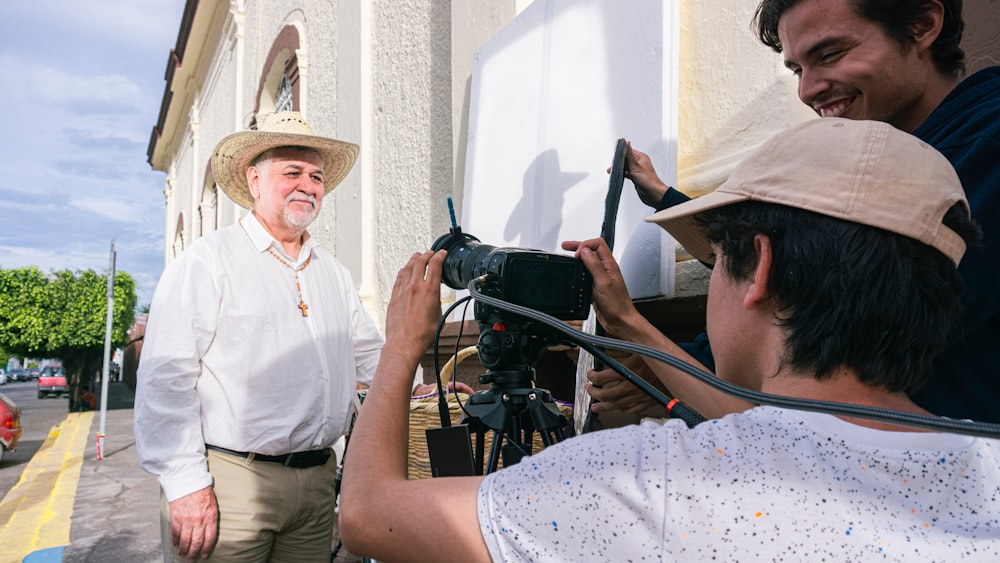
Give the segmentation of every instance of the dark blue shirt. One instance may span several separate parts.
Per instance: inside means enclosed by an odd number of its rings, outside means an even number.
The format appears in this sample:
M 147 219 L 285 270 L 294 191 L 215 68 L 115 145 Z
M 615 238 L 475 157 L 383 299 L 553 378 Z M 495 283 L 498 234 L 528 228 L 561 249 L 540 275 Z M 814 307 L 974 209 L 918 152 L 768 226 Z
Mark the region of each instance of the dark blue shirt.
M 982 245 L 968 249 L 959 266 L 964 285 L 962 296 L 962 314 L 957 332 L 935 364 L 931 381 L 912 397 L 919 405 L 938 415 L 1000 423 L 1000 67 L 991 67 L 966 77 L 913 134 L 930 144 L 946 156 L 955 168 L 966 192 L 973 216 L 983 230 Z
M 989 67 L 963 80 L 913 133 L 945 155 L 955 168 L 966 192 L 973 217 L 983 230 L 982 244 L 968 249 L 959 266 L 959 272 L 964 282 L 959 323 L 945 350 L 937 359 L 929 383 L 911 397 L 917 404 L 935 414 L 953 418 L 1000 423 L 1000 67 Z M 687 352 L 714 371 L 714 361 L 706 334 L 701 334 L 691 343 L 678 343 Z M 661 210 L 691 199 L 671 187 L 656 208 Z

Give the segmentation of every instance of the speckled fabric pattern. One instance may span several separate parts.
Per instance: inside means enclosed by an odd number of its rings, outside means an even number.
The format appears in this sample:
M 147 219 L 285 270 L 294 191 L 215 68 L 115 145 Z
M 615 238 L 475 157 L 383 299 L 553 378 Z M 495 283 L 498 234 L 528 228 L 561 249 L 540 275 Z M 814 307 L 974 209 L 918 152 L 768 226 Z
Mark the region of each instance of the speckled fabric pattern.
M 829 415 L 760 407 L 688 429 L 679 421 L 601 431 L 568 440 L 487 477 L 479 490 L 478 509 L 480 528 L 494 561 L 874 561 L 1000 561 L 1000 441 L 949 434 L 885 432 L 853 425 Z

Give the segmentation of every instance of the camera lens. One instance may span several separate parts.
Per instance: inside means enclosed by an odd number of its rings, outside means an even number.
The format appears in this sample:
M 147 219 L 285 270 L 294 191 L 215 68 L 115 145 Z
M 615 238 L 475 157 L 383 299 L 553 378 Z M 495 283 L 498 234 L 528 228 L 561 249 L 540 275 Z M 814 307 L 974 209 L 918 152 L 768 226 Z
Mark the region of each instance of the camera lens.
M 460 231 L 446 234 L 438 238 L 432 246 L 432 250 L 436 251 L 444 249 L 448 254 L 442 267 L 442 282 L 454 289 L 466 289 L 469 282 L 477 277 L 476 267 L 486 255 L 493 251 L 496 247 L 481 243 L 478 238 Z

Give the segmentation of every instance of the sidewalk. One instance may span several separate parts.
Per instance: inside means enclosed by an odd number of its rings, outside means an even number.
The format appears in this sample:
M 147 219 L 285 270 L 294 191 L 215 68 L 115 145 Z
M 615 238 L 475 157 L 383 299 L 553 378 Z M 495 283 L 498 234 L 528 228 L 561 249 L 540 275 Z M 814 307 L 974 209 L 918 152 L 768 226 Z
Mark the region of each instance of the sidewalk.
M 54 427 L 43 445 L 24 469 L 21 479 L 4 500 L 4 509 L 13 513 L 0 541 L 0 563 L 108 562 L 153 563 L 162 561 L 159 521 L 159 486 L 156 478 L 139 469 L 133 430 L 134 395 L 124 383 L 114 381 L 109 387 L 102 461 L 97 459 L 96 437 L 100 428 L 100 412 L 70 413 L 64 421 Z M 359 558 L 341 550 L 336 558 L 336 562 L 357 562 Z
M 156 479 L 139 468 L 135 451 L 132 421 L 134 396 L 125 383 L 115 382 L 109 384 L 103 459 L 97 460 L 96 437 L 100 428 L 100 412 L 70 413 L 64 421 L 54 427 L 43 445 L 24 469 L 21 479 L 4 500 L 13 513 L 0 550 L 0 562 L 46 563 L 51 562 L 161 562 L 159 523 L 159 487 Z
M 96 437 L 100 428 L 100 412 L 95 412 L 83 458 L 73 511 L 69 545 L 64 549 L 62 562 L 121 562 L 152 563 L 162 561 L 159 520 L 159 486 L 156 478 L 140 469 L 135 448 L 132 407 L 134 398 L 130 389 L 123 382 L 109 385 L 108 408 L 106 415 L 103 460 L 97 460 Z

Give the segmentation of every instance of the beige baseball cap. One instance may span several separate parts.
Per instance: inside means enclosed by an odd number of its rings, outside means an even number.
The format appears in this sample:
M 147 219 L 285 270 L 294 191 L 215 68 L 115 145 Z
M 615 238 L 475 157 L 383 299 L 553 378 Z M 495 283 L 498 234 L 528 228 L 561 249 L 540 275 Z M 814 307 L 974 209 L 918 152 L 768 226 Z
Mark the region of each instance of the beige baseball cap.
M 663 226 L 691 255 L 705 262 L 713 262 L 711 245 L 693 217 L 704 211 L 745 201 L 756 201 L 785 205 L 885 230 L 915 239 L 939 250 L 957 265 L 966 249 L 964 239 L 941 222 L 945 214 L 956 202 L 961 202 L 968 213 L 968 204 L 958 176 L 947 159 L 935 149 L 919 139 L 882 122 L 827 118 L 817 118 L 791 127 L 769 140 L 736 167 L 725 182 L 713 192 L 659 212 L 645 219 Z

